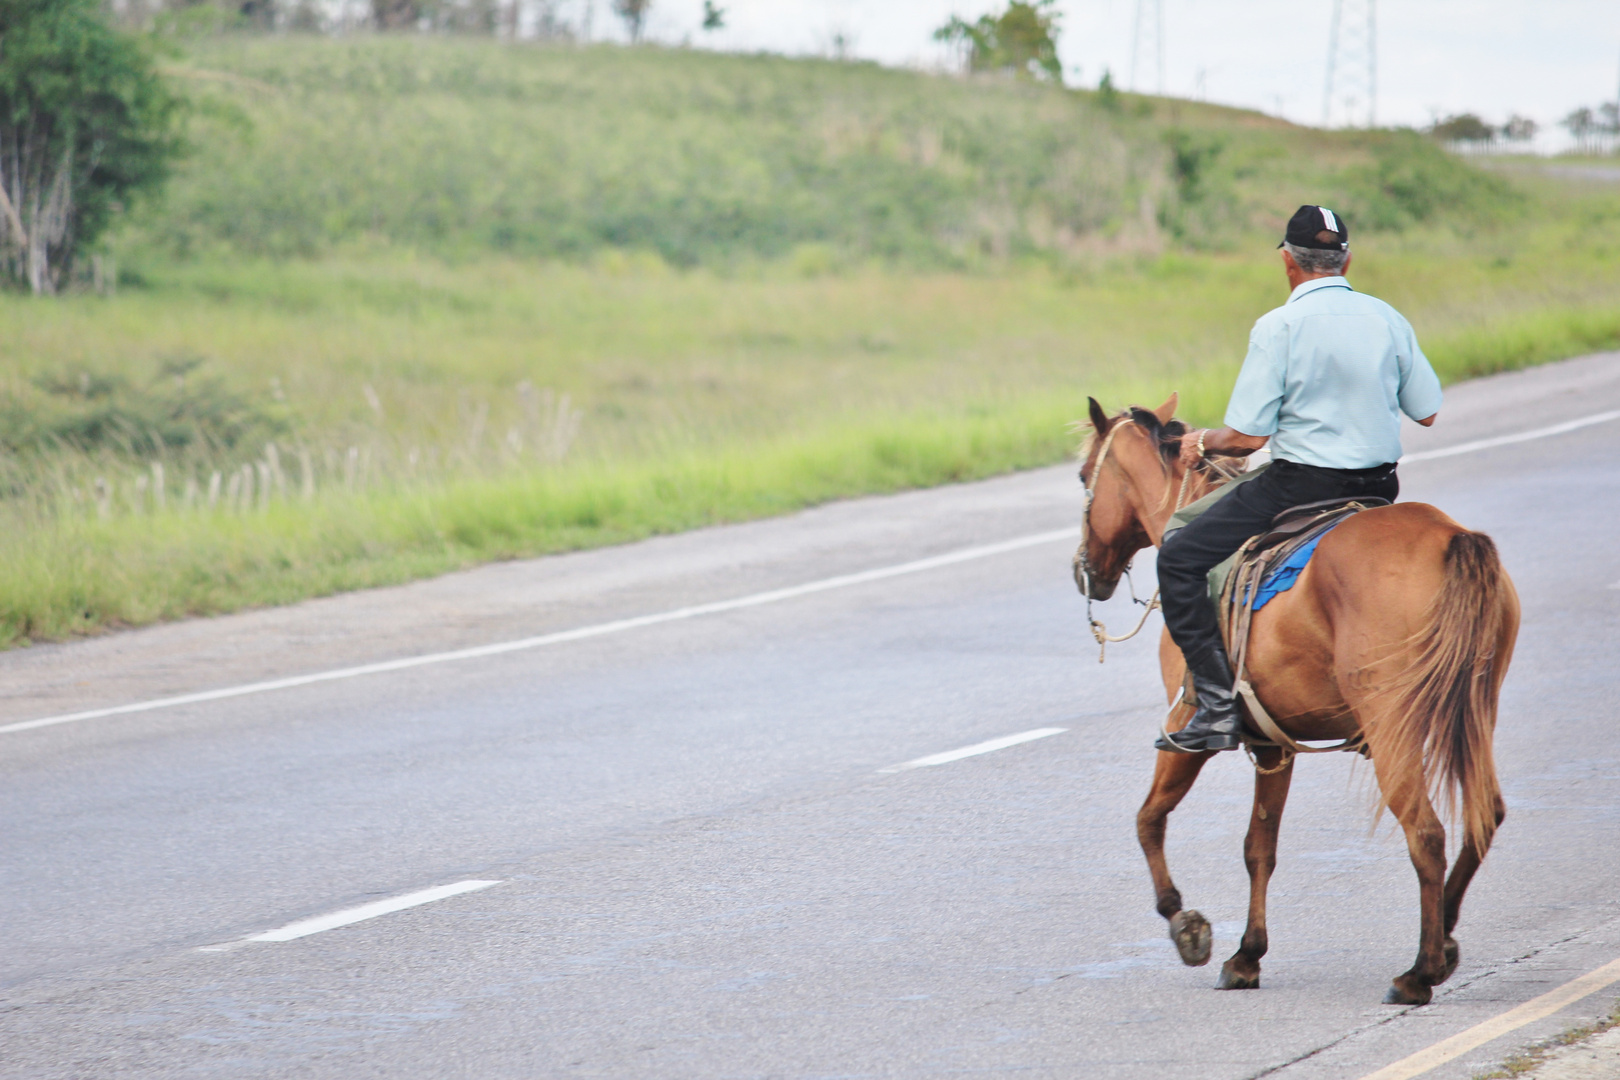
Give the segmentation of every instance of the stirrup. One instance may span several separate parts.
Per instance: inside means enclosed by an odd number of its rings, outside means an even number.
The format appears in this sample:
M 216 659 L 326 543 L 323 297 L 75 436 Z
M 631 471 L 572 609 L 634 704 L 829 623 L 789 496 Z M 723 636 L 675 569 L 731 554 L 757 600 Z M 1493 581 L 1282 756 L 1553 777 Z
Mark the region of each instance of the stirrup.
M 1242 743 L 1240 735 L 1214 732 L 1204 737 L 1204 745 L 1196 749 L 1185 747 L 1176 742 L 1171 736 L 1182 732 L 1172 733 L 1162 730 L 1154 744 L 1155 748 L 1162 751 L 1192 754 L 1211 752 L 1220 752 L 1237 749 Z M 1229 739 L 1231 744 L 1215 746 L 1208 744 L 1217 740 L 1224 742 Z

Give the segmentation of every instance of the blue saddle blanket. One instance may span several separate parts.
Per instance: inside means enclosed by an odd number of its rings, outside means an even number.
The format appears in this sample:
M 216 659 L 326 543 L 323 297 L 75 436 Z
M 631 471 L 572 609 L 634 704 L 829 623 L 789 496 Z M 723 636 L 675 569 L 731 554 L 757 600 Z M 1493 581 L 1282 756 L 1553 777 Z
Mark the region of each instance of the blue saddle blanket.
M 1253 609 L 1258 611 L 1278 595 L 1292 588 L 1307 565 L 1320 541 L 1343 521 L 1348 519 L 1348 515 L 1295 551 L 1286 559 L 1268 572 L 1249 601 Z

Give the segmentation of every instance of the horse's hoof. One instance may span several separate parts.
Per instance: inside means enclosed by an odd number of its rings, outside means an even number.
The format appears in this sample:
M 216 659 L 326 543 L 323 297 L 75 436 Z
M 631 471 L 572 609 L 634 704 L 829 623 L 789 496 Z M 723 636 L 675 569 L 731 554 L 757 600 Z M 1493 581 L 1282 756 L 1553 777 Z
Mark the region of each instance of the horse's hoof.
M 1453 975 L 1459 963 L 1460 953 L 1457 942 L 1452 938 L 1448 938 L 1444 941 L 1443 951 L 1445 966 L 1440 977 L 1436 980 L 1436 984 L 1443 983 Z
M 1209 962 L 1212 948 L 1212 928 L 1206 919 L 1195 910 L 1181 910 L 1170 918 L 1170 935 L 1184 964 L 1188 966 L 1203 966 Z
M 1234 972 L 1229 961 L 1222 969 L 1216 985 L 1217 990 L 1232 990 L 1257 989 L 1260 985 L 1260 979 L 1258 973 L 1251 977 L 1239 975 Z
M 1415 988 L 1403 987 L 1401 980 L 1396 980 L 1383 998 L 1383 1003 L 1389 1005 L 1416 1006 L 1428 1004 L 1432 998 L 1432 989 L 1423 985 Z

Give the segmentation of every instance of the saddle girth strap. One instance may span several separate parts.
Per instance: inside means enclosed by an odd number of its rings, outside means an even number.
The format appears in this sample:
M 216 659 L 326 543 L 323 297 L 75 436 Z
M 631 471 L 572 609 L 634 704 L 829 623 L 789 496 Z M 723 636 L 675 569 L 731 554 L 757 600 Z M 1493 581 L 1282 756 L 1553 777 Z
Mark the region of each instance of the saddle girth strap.
M 1288 736 L 1264 707 L 1247 677 L 1247 658 L 1254 612 L 1253 600 L 1270 569 L 1287 560 L 1294 552 L 1317 538 L 1349 516 L 1371 507 L 1355 500 L 1323 511 L 1283 542 L 1257 552 L 1256 548 L 1272 538 L 1267 532 L 1251 537 L 1242 547 L 1221 592 L 1219 609 L 1222 617 L 1222 631 L 1234 675 L 1234 692 L 1243 702 L 1251 722 L 1263 739 L 1244 734 L 1244 741 L 1251 746 L 1274 746 L 1282 748 L 1284 765 L 1293 754 L 1365 750 L 1364 737 L 1360 735 L 1326 746 L 1309 746 Z

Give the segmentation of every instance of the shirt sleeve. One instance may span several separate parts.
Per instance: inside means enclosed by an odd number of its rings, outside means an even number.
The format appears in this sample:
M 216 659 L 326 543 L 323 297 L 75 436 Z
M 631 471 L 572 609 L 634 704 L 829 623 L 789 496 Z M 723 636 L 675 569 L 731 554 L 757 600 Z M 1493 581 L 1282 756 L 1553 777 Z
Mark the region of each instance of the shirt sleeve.
M 1225 425 L 1247 435 L 1269 437 L 1277 432 L 1279 415 L 1286 387 L 1286 325 L 1262 317 L 1251 331 L 1248 351 L 1235 384 L 1224 419 Z
M 1398 334 L 1397 340 L 1401 342 L 1400 368 L 1401 378 L 1398 399 L 1401 410 L 1413 420 L 1421 420 L 1439 413 L 1443 399 L 1443 394 L 1439 378 L 1419 346 L 1410 324 L 1402 318 L 1398 324 L 1405 334 Z

